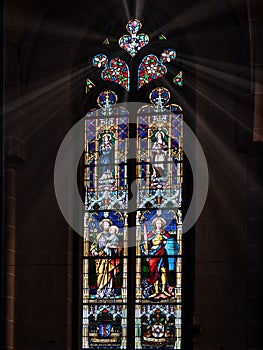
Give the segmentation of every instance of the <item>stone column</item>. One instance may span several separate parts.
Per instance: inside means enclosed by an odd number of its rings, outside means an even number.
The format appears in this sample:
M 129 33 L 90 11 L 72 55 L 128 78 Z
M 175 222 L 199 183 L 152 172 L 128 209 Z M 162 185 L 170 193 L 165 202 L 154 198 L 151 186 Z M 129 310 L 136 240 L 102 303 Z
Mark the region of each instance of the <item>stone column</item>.
M 263 264 L 262 260 L 263 252 L 263 222 L 262 218 L 263 206 L 263 161 L 262 157 L 263 151 L 263 143 L 257 143 L 250 152 L 249 167 L 248 201 L 248 214 L 249 218 L 248 227 L 248 266 L 247 275 L 248 285 L 248 300 L 247 304 L 248 308 L 248 350 L 258 350 L 262 349 L 263 313 L 262 315 L 263 303 Z
M 262 349 L 263 316 L 262 312 L 263 304 L 263 263 L 262 259 L 263 253 L 263 222 L 262 218 L 263 206 L 263 147 L 263 89 L 262 85 L 263 73 L 262 35 L 263 31 L 262 6 L 262 1 L 258 0 L 247 0 L 248 8 L 248 17 L 250 32 L 250 50 L 251 64 L 254 80 L 253 88 L 254 104 L 253 133 L 252 144 L 249 150 L 249 170 L 248 193 L 248 215 L 249 219 L 248 226 L 248 268 L 247 272 L 248 276 L 248 343 L 247 349 L 256 350 Z
M 1 345 L 4 350 L 10 350 L 14 349 L 14 331 L 15 287 L 15 247 L 16 225 L 16 171 L 18 166 L 23 163 L 25 146 L 21 140 L 21 131 L 25 124 L 24 119 L 24 114 L 22 111 L 22 89 L 20 81 L 20 68 L 18 56 L 18 44 L 12 40 L 12 34 L 9 25 L 6 21 L 4 29 L 4 61 L 3 110 L 4 156 L 3 207 L 3 240 L 2 238 L 3 269 L 2 310 L 3 314 L 3 337 Z
M 16 169 L 22 162 L 22 157 L 14 154 L 14 150 L 19 148 L 19 140 L 15 138 L 7 137 L 5 141 L 4 184 L 4 221 L 3 254 L 4 265 L 3 268 L 3 319 L 3 346 L 4 350 L 10 350 L 14 349 L 14 325 L 15 321 L 14 318 L 15 296 L 15 248 L 16 214 Z

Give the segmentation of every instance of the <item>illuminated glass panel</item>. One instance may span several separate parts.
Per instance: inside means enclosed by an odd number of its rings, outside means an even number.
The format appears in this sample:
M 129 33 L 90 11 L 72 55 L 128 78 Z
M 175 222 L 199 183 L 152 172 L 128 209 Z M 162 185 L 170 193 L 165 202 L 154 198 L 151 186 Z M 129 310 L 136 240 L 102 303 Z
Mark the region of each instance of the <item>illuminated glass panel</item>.
M 130 73 L 129 68 L 126 62 L 123 60 L 117 57 L 113 58 L 108 64 L 108 59 L 106 55 L 100 54 L 94 56 L 92 61 L 94 66 L 98 68 L 104 68 L 102 72 L 101 73 L 101 78 L 106 81 L 110 81 L 121 86 L 128 91 L 129 91 L 130 87 Z
M 97 305 L 99 304 L 88 307 L 86 306 L 83 307 L 83 348 L 86 349 L 94 348 L 95 349 L 103 349 L 107 348 L 112 349 L 116 349 L 125 348 L 126 343 L 123 335 L 127 328 L 125 321 L 127 319 L 126 312 L 122 305 L 115 304 L 111 305 Z
M 168 63 L 175 59 L 176 57 L 176 51 L 172 49 L 167 49 L 162 52 L 160 59 L 156 56 L 152 54 L 150 55 L 145 56 L 142 60 L 139 66 L 138 73 L 138 89 L 154 80 L 155 80 L 162 77 L 163 76 L 167 73 L 167 69 L 164 63 Z
M 181 326 L 182 250 L 182 211 L 181 207 L 182 201 L 182 112 L 180 106 L 176 105 L 164 106 L 168 103 L 170 95 L 166 88 L 157 88 L 150 94 L 150 99 L 155 106 L 145 106 L 139 110 L 137 120 L 137 150 L 138 154 L 137 175 L 137 229 L 136 234 L 137 238 L 136 255 L 136 318 L 135 322 L 136 331 L 135 336 L 136 348 L 141 349 L 157 348 L 168 349 L 181 349 Z
M 183 115 L 182 108 L 176 104 L 168 104 L 171 94 L 164 86 L 153 89 L 149 97 L 152 105 L 146 105 L 138 110 L 136 124 L 129 124 L 129 112 L 123 107 L 116 107 L 117 97 L 113 91 L 105 91 L 99 95 L 97 102 L 101 109 L 89 113 L 85 128 L 85 169 L 84 176 L 85 198 L 83 276 L 83 349 L 127 349 L 127 332 L 131 315 L 135 312 L 135 337 L 132 349 L 181 349 L 182 309 L 182 183 L 183 176 L 182 157 L 182 131 Z M 164 76 L 167 72 L 166 64 L 176 59 L 176 50 L 166 48 L 159 57 L 148 53 L 142 60 L 136 73 L 138 90 L 147 84 Z M 96 54 L 92 60 L 93 65 L 101 70 L 101 80 L 113 82 L 130 91 L 131 72 L 127 63 L 119 57 L 109 58 L 103 54 Z M 149 43 L 149 37 L 140 31 L 143 25 L 136 19 L 132 19 L 126 26 L 128 33 L 119 39 L 119 46 L 133 57 Z M 129 266 L 135 265 L 135 274 L 128 275 L 128 244 L 134 241 L 134 237 L 128 237 L 128 222 L 136 222 L 136 247 L 131 248 L 135 256 L 135 260 L 129 260 Z M 136 167 L 128 169 L 128 148 L 130 127 L 132 136 L 135 128 L 137 132 Z M 136 174 L 136 206 L 132 212 L 128 212 L 128 177 L 132 174 L 131 179 Z M 128 308 L 128 281 L 135 280 L 135 291 L 129 291 L 136 297 L 129 301 L 133 305 Z M 182 71 L 172 79 L 175 84 L 182 86 Z M 86 92 L 90 91 L 93 83 L 87 80 Z M 111 46 L 111 42 L 106 38 L 102 44 Z M 167 40 L 164 34 L 159 34 L 159 40 Z
M 181 87 L 183 86 L 183 74 L 181 70 L 174 78 L 173 81 L 175 84 Z
M 142 27 L 142 25 L 140 21 L 136 19 L 133 20 L 129 21 L 126 27 L 127 31 L 131 34 L 129 35 L 123 35 L 119 40 L 119 46 L 127 52 L 133 57 L 137 54 L 137 52 L 147 45 L 149 42 L 149 36 L 143 33 L 138 34 L 138 33 Z
M 116 108 L 117 96 L 113 91 L 104 91 L 98 98 L 98 103 L 101 109 L 89 113 L 85 126 L 85 170 L 84 177 L 85 199 L 84 236 L 83 269 L 83 349 L 107 347 L 113 349 L 125 348 L 127 328 L 127 196 L 127 159 L 129 120 L 127 110 L 122 107 Z
M 106 55 L 100 54 L 98 54 L 94 56 L 92 62 L 94 66 L 98 68 L 105 67 L 107 65 L 108 61 L 108 59 Z
M 164 62 L 170 62 L 174 60 L 175 60 L 176 56 L 176 51 L 172 49 L 166 49 L 166 51 L 165 49 L 161 55 L 161 60 Z
M 163 304 L 153 305 L 151 304 L 145 305 L 136 306 L 135 316 L 136 314 L 136 322 L 141 325 L 136 328 L 136 338 L 135 343 L 136 349 L 181 349 L 181 305 L 171 304 L 167 305 Z
M 167 73 L 167 69 L 158 58 L 157 56 L 153 55 L 148 55 L 143 58 L 143 59 L 140 64 L 138 72 L 138 89 L 140 89 L 143 85 L 147 84 L 153 80 L 157 79 L 161 77 Z
M 91 80 L 87 78 L 86 81 L 86 86 L 85 90 L 86 94 L 91 91 L 91 90 L 95 85 Z

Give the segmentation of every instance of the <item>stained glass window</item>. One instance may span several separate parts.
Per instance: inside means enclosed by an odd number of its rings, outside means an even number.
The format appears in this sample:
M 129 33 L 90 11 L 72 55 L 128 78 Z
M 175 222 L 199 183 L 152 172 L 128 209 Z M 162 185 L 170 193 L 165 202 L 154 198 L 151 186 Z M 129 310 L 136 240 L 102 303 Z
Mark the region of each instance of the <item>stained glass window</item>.
M 140 34 L 136 34 L 141 30 L 142 26 L 141 22 L 135 19 L 128 22 L 126 28 L 130 35 L 123 35 L 119 40 L 119 46 L 126 51 L 133 57 L 136 55 L 139 50 L 140 50 L 149 43 L 149 39 L 148 35 L 142 33 Z
M 83 286 L 83 348 L 103 347 L 110 343 L 113 348 L 125 348 L 127 327 L 126 309 L 127 305 L 127 214 L 125 210 L 127 206 L 127 163 L 128 131 L 129 127 L 127 109 L 114 107 L 118 98 L 113 91 L 107 91 L 100 94 L 98 98 L 98 104 L 102 109 L 90 112 L 85 129 L 85 174 L 84 178 L 85 196 L 84 241 Z
M 176 58 L 176 54 L 175 50 L 169 49 L 165 49 L 161 55 L 160 59 L 159 60 L 157 56 L 151 54 L 144 57 L 139 66 L 138 73 L 138 89 L 140 89 L 143 85 L 147 84 L 153 80 L 160 78 L 166 74 L 167 73 L 167 69 L 164 63 L 168 63 L 175 59 Z
M 183 75 L 181 70 L 174 78 L 173 81 L 174 83 L 181 87 L 183 86 Z
M 95 86 L 93 82 L 89 79 L 87 79 L 86 82 L 86 93 L 87 93 Z
M 182 349 L 182 185 L 183 179 L 182 148 L 183 136 L 182 132 L 183 114 L 182 107 L 177 104 L 170 103 L 171 91 L 162 86 L 152 88 L 151 83 L 167 74 L 169 64 L 176 59 L 176 51 L 170 47 L 161 51 L 159 58 L 149 52 L 150 40 L 146 34 L 139 33 L 142 27 L 141 22 L 135 19 L 128 22 L 126 29 L 129 32 L 119 39 L 119 47 L 124 50 L 124 58 L 116 57 L 110 58 L 98 52 L 92 59 L 93 66 L 101 70 L 100 80 L 114 83 L 112 89 L 99 93 L 97 103 L 99 108 L 88 113 L 85 128 L 84 198 L 85 204 L 83 266 L 83 314 L 82 349 L 128 349 L 127 341 L 136 349 Z M 117 104 L 118 98 L 113 88 L 115 83 L 130 92 L 132 74 L 137 74 L 137 84 L 134 88 L 139 89 L 146 85 L 150 87 L 149 101 L 132 113 L 124 106 Z M 145 56 L 133 73 L 125 59 L 127 53 L 133 58 L 140 50 L 145 51 Z M 133 167 L 129 166 L 129 147 L 135 134 L 136 160 Z M 135 210 L 131 211 L 129 190 L 131 178 L 135 177 Z M 86 78 L 86 92 L 94 89 L 94 84 Z M 168 40 L 162 33 L 158 40 Z M 129 340 L 129 332 L 136 336 Z M 182 71 L 177 78 L 182 80 Z M 132 221 L 134 229 L 130 230 Z
M 182 112 L 174 114 L 167 111 L 175 109 L 173 105 L 165 107 L 169 100 L 169 91 L 164 88 L 155 88 L 149 96 L 154 106 L 141 108 L 138 112 L 138 137 L 137 141 L 138 163 L 138 176 L 137 180 L 138 192 L 136 263 L 136 348 L 141 349 L 154 348 L 181 349 L 181 292 L 182 278 L 181 274 L 182 266 L 181 252 L 182 244 L 182 215 L 181 204 L 182 198 L 181 194 L 182 178 Z
M 123 60 L 119 58 L 114 58 L 108 63 L 108 57 L 102 54 L 97 54 L 93 59 L 93 65 L 96 67 L 100 68 L 104 68 L 102 72 L 101 73 L 101 78 L 106 81 L 110 81 L 120 85 L 128 91 L 129 91 L 130 85 L 130 75 L 129 68 L 126 62 Z

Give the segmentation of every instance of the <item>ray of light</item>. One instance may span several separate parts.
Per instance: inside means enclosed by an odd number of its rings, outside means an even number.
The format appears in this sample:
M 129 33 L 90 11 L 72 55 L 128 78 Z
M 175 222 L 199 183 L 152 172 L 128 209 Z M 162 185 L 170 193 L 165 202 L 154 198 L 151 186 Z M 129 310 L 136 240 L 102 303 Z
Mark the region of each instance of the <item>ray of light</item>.
M 227 73 L 217 69 L 215 69 L 198 64 L 191 61 L 183 60 L 178 58 L 177 61 L 188 67 L 188 70 L 199 71 L 197 72 L 207 73 L 207 78 L 212 77 L 213 80 L 222 81 L 223 83 L 227 83 L 224 91 L 226 91 L 229 85 L 230 89 L 234 88 L 231 85 L 234 85 L 234 87 L 240 86 L 245 89 L 250 90 L 251 86 L 250 80 L 244 79 L 238 77 L 234 74 Z M 251 131 L 249 126 L 244 123 L 240 120 L 237 119 L 235 114 L 233 114 L 226 110 L 222 104 L 222 101 L 216 102 L 215 95 L 220 95 L 220 91 L 213 91 L 212 97 L 210 97 L 202 91 L 192 86 L 187 82 L 184 81 L 185 84 L 190 87 L 193 91 L 201 96 L 213 105 L 230 117 L 234 121 L 244 129 L 248 131 Z M 229 64 L 229 68 L 234 71 L 238 68 L 234 65 Z M 174 87 L 166 80 L 167 83 L 173 91 Z M 174 71 L 170 69 L 171 72 L 176 73 L 179 71 Z M 229 103 L 231 103 L 231 96 L 229 96 Z M 210 65 L 214 61 L 209 60 Z M 243 105 L 244 113 L 246 108 Z M 210 91 L 213 88 L 209 87 Z
M 224 106 L 225 106 L 220 100 L 219 104 L 214 98 L 210 97 L 203 92 L 199 89 L 193 86 L 187 82 L 184 84 L 192 88 L 191 89 L 195 91 L 195 93 L 199 95 L 222 112 L 239 125 L 244 129 L 248 131 L 251 131 L 249 126 L 248 126 L 237 118 L 236 115 L 233 114 L 228 111 Z
M 75 78 L 80 75 L 88 71 L 94 66 L 90 65 L 84 68 L 83 67 L 72 73 L 66 75 L 44 86 L 40 86 L 42 87 L 35 90 L 35 91 L 13 101 L 8 105 L 5 106 L 7 111 L 9 110 L 16 109 L 29 102 L 49 92 L 62 86 L 67 82 L 68 82 L 73 78 Z
M 248 131 L 251 131 L 250 127 L 249 127 L 241 121 L 237 119 L 235 115 L 226 110 L 222 104 L 223 103 L 217 103 L 217 102 L 214 98 L 210 97 L 202 91 L 193 86 L 188 82 L 184 81 L 184 84 L 189 87 L 193 90 L 195 94 L 199 95 L 215 107 L 226 115 L 232 120 L 238 124 L 243 128 Z M 187 104 L 187 108 L 190 108 L 189 104 L 183 96 L 178 96 L 179 102 L 181 104 L 183 100 L 183 102 L 186 106 Z M 165 78 L 166 83 L 170 90 L 174 90 L 174 86 Z M 192 108 L 192 115 L 196 114 Z M 198 118 L 198 122 L 200 121 Z
M 229 147 L 229 143 L 227 143 L 225 137 L 222 137 L 222 133 L 219 133 L 219 130 L 214 128 L 210 125 L 206 123 L 204 118 L 200 115 L 196 118 L 196 113 L 195 109 L 191 106 L 189 104 L 183 95 L 178 101 L 170 101 L 170 103 L 178 103 L 183 105 L 187 105 L 187 114 L 184 118 L 187 124 L 187 119 L 193 119 L 197 119 L 198 126 L 198 130 L 201 130 L 202 130 L 202 136 L 200 139 L 200 132 L 198 131 L 196 133 L 199 140 L 201 144 L 203 144 L 205 152 L 209 152 L 208 158 L 209 171 L 211 168 L 211 163 L 215 164 L 219 162 L 220 163 L 224 163 L 231 164 L 232 167 L 235 166 L 237 174 L 245 174 L 247 164 L 245 159 L 241 155 L 237 153 L 235 146 L 233 148 Z M 224 181 L 227 182 L 233 186 L 233 191 L 232 193 L 237 200 L 237 203 L 243 203 L 244 199 L 237 187 L 235 187 L 236 182 L 232 178 L 233 173 L 229 171 L 226 167 L 219 167 L 224 169 L 225 173 L 221 175 L 224 176 Z M 165 79 L 170 89 L 173 89 L 173 86 Z M 222 198 L 222 206 L 225 206 L 225 202 Z M 217 103 L 213 103 L 216 107 L 220 107 Z M 226 113 L 224 109 L 220 108 L 224 113 Z M 204 146 L 204 139 L 206 144 Z M 218 155 L 220 155 L 220 161 Z M 238 182 L 236 186 L 239 186 Z M 230 116 L 233 118 L 233 115 Z
M 44 126 L 46 124 L 53 119 L 56 114 L 57 114 L 75 98 L 78 93 L 78 92 L 73 93 L 75 94 L 71 94 L 70 98 L 66 99 L 61 99 L 61 103 L 59 103 L 59 107 L 54 109 L 53 113 L 47 112 L 47 117 L 40 122 L 38 121 L 34 128 L 30 128 L 30 132 L 26 132 L 26 137 L 23 139 L 25 142 L 29 140 L 37 134 L 37 132 L 41 130 Z M 42 106 L 45 107 L 46 105 L 45 101 L 41 101 L 43 102 L 38 103 L 38 107 Z M 58 105 L 57 101 L 58 101 L 59 96 L 61 96 L 62 91 L 60 90 L 57 97 L 56 103 L 56 107 Z M 50 102 L 50 95 L 49 97 L 47 102 Z M 56 98 L 53 94 L 52 99 Z M 50 104 L 49 107 L 51 108 Z
M 180 57 L 181 57 L 190 62 L 193 63 L 197 62 L 197 63 L 205 65 L 212 67 L 212 66 L 215 67 L 215 66 L 224 70 L 229 69 L 227 70 L 232 71 L 236 69 L 236 64 L 228 62 L 228 61 L 219 60 L 206 58 L 204 57 L 188 55 L 183 53 L 182 55 L 180 52 Z M 175 58 L 178 59 L 178 58 L 179 57 Z
M 54 36 L 55 35 L 60 36 L 64 38 L 66 37 L 76 39 L 80 39 L 87 36 L 91 35 L 90 32 L 87 32 L 86 27 L 82 26 L 78 26 L 74 24 L 68 25 L 68 23 L 56 21 L 50 19 L 48 22 L 48 26 L 47 26 L 43 29 L 45 36 L 50 35 Z
M 209 1 L 199 2 L 195 5 L 190 7 L 184 12 L 180 14 L 177 15 L 176 18 L 164 25 L 163 27 L 159 28 L 152 33 L 151 32 L 152 36 L 154 36 L 161 32 L 167 33 L 175 29 L 178 25 L 178 24 L 183 23 L 183 28 L 187 28 L 186 27 L 197 23 L 210 18 L 217 15 L 219 10 L 217 6 L 215 6 L 211 7 L 211 0 L 207 0 Z
M 105 38 L 105 34 L 92 30 L 86 27 L 82 27 L 72 26 L 69 27 L 65 24 L 67 23 L 57 22 L 49 20 L 48 24 L 49 25 L 45 27 L 44 32 L 45 36 L 50 35 L 54 38 L 54 35 L 59 37 L 60 36 L 64 38 L 66 37 L 68 38 L 82 40 L 82 38 L 93 40 L 103 41 Z M 109 40 L 115 40 L 117 39 L 109 36 L 108 35 Z
M 127 0 L 122 0 L 122 3 L 124 7 L 124 10 L 127 22 L 128 22 L 131 18 L 130 14 Z
M 217 79 L 217 80 L 221 80 L 228 83 L 229 84 L 236 84 L 238 79 L 239 86 L 240 86 L 246 89 L 250 89 L 251 87 L 251 82 L 249 79 L 245 79 L 240 77 L 236 75 L 237 66 L 232 64 L 227 64 L 222 63 L 222 65 L 221 69 L 218 69 L 212 68 L 206 65 L 201 64 L 191 61 L 187 60 L 185 55 L 180 56 L 185 58 L 186 59 L 178 58 L 177 57 L 177 62 L 178 62 L 185 66 L 189 68 L 190 67 L 197 70 L 198 72 L 202 72 L 207 74 L 207 76 L 210 76 Z M 226 69 L 233 70 L 233 74 L 227 72 L 226 73 Z M 213 60 L 210 60 L 210 64 L 216 65 Z M 262 88 L 263 85 L 261 83 L 260 87 Z M 222 69 L 227 68 L 223 70 L 222 71 Z
M 136 19 L 140 19 L 142 16 L 143 11 L 145 2 L 145 0 L 136 0 L 136 9 L 135 11 L 136 15 Z

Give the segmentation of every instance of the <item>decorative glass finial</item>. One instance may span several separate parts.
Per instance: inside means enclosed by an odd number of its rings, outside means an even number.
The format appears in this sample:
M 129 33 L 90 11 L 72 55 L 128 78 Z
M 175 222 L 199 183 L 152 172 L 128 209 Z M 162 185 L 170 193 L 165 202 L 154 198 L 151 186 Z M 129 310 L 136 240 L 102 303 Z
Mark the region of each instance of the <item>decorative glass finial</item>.
M 127 31 L 131 34 L 132 34 L 132 35 L 137 33 L 142 28 L 142 24 L 139 20 L 135 19 L 134 20 L 130 20 L 126 26 Z
M 176 104 L 172 104 L 168 105 L 168 103 L 170 100 L 170 91 L 167 89 L 163 87 L 158 87 L 151 91 L 151 92 L 149 96 L 150 101 L 155 107 L 156 112 L 160 112 L 168 109 L 172 112 L 177 113 L 181 113 L 183 109 L 180 105 Z
M 161 55 L 161 58 L 162 62 L 168 63 L 174 60 L 175 60 L 176 56 L 176 51 L 172 49 L 165 49 Z
M 139 50 L 140 50 L 149 43 L 149 39 L 148 35 L 144 34 L 145 33 L 137 34 L 140 30 L 142 28 L 142 24 L 139 20 L 135 19 L 129 21 L 126 27 L 127 31 L 131 34 L 129 35 L 123 35 L 119 40 L 119 46 L 126 51 L 133 57 L 137 54 Z
M 151 91 L 149 98 L 152 104 L 153 104 L 161 110 L 167 107 L 164 106 L 166 106 L 170 99 L 170 94 L 169 90 L 163 87 L 158 87 Z
M 94 56 L 92 61 L 93 65 L 94 66 L 98 68 L 101 68 L 106 66 L 108 62 L 108 59 L 106 55 L 102 54 L 98 54 Z
M 97 101 L 98 105 L 103 109 L 102 113 L 105 114 L 109 115 L 112 114 L 112 106 L 116 104 L 118 99 L 116 93 L 110 90 L 108 90 L 103 92 L 98 96 Z

